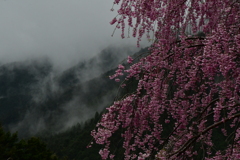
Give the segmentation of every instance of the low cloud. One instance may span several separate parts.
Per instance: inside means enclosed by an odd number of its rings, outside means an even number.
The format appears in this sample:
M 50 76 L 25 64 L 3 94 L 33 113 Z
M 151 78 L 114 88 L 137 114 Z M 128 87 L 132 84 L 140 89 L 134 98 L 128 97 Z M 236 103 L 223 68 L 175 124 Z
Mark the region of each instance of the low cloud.
M 26 94 L 31 97 L 25 107 L 22 112 L 19 112 L 19 117 L 18 121 L 13 122 L 7 126 L 13 132 L 18 131 L 20 136 L 21 137 L 33 135 L 46 131 L 53 133 L 61 132 L 78 123 L 84 122 L 94 116 L 95 112 L 100 112 L 112 103 L 117 91 L 117 88 L 109 88 L 109 75 L 104 75 L 102 74 L 116 67 L 127 55 L 132 54 L 137 50 L 133 47 L 129 46 L 109 46 L 96 56 L 91 59 L 81 62 L 77 65 L 62 72 L 58 72 L 54 70 L 52 62 L 46 58 L 39 60 L 26 61 L 15 63 L 18 65 L 12 65 L 12 70 L 15 70 L 14 66 L 18 68 L 20 74 L 22 68 L 30 76 L 23 79 L 29 82 L 28 77 L 33 78 L 30 82 L 25 84 L 23 80 L 22 86 L 27 89 L 19 88 L 20 92 L 15 93 Z M 19 78 L 16 75 L 18 72 L 13 75 L 13 79 Z M 13 94 L 7 96 L 11 98 Z
M 110 37 L 115 27 L 110 25 L 109 23 L 114 16 L 116 16 L 117 12 L 109 12 L 112 6 L 112 2 L 105 3 L 101 3 L 97 0 L 80 1 L 72 0 L 43 0 L 39 1 L 25 0 L 8 0 L 6 1 L 0 1 L 0 52 L 0 62 L 5 63 L 22 60 L 29 58 L 38 58 L 42 56 L 48 56 L 53 62 L 55 68 L 63 70 L 78 63 L 79 61 L 91 58 L 92 57 L 111 44 L 118 44 L 122 45 L 129 44 L 136 46 L 136 39 L 131 38 L 123 39 L 120 38 L 120 30 L 116 30 L 114 37 Z
M 108 24 L 117 14 L 117 12 L 109 12 L 112 7 L 112 2 L 104 3 L 99 3 L 99 0 L 76 1 L 77 0 L 43 0 L 39 1 L 27 0 L 8 0 L 4 1 L 0 1 L 0 66 L 12 62 L 19 62 L 24 61 L 17 68 L 24 66 L 27 68 L 28 64 L 39 64 L 39 67 L 46 66 L 46 73 L 39 72 L 38 67 L 29 67 L 31 74 L 36 76 L 36 83 L 25 86 L 26 90 L 22 90 L 32 97 L 32 101 L 28 104 L 30 107 L 21 109 L 19 121 L 8 125 L 12 131 L 19 131 L 23 136 L 27 134 L 33 135 L 51 126 L 55 132 L 61 131 L 76 123 L 84 121 L 94 115 L 95 111 L 101 111 L 109 102 L 113 93 L 102 97 L 101 104 L 94 109 L 90 108 L 88 104 L 82 102 L 79 93 L 74 94 L 69 98 L 66 90 L 73 86 L 70 85 L 80 86 L 85 82 L 97 77 L 121 62 L 131 51 L 133 53 L 140 48 L 136 48 L 136 39 L 130 38 L 120 39 L 121 30 L 116 30 L 113 37 L 111 37 L 115 27 Z M 113 55 L 110 54 L 105 57 L 93 57 L 102 51 L 108 49 L 112 52 L 114 47 L 117 52 L 111 62 L 105 61 Z M 65 80 L 69 83 L 59 81 L 67 71 L 76 78 L 76 82 Z M 13 88 L 8 88 L 8 95 L 0 95 L 0 99 L 13 96 L 20 93 Z M 74 67 L 78 66 L 81 62 L 86 62 L 84 71 L 75 70 Z M 82 87 L 82 94 L 89 92 L 92 88 L 86 87 Z M 144 47 L 150 44 L 143 40 L 141 44 Z M 94 63 L 89 61 L 91 58 Z M 62 102 L 65 97 L 66 101 Z

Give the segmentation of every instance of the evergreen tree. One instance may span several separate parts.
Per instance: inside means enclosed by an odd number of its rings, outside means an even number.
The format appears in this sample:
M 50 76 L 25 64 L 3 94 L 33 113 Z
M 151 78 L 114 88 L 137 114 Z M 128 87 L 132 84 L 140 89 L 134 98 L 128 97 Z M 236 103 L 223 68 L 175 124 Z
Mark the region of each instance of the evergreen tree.
M 9 132 L 5 132 L 1 126 L 0 127 L 0 159 L 3 160 L 11 160 L 9 159 L 16 160 L 56 160 L 58 159 L 50 150 L 46 148 L 46 146 L 39 138 L 33 137 L 27 140 L 20 140 L 19 142 L 18 138 L 17 133 L 12 134 Z

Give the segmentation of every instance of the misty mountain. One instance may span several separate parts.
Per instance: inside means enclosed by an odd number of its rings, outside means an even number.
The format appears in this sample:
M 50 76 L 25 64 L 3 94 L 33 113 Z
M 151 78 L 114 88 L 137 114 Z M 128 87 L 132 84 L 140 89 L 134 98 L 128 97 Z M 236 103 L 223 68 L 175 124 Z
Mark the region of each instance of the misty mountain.
M 97 77 L 105 72 L 110 70 L 114 68 L 129 55 L 131 55 L 137 51 L 137 47 L 122 46 L 124 47 L 109 46 L 101 51 L 98 55 L 86 61 L 86 60 L 79 62 L 77 65 L 70 68 L 63 72 L 58 78 L 59 85 L 62 87 L 68 87 L 74 85 L 75 85 L 80 82 L 84 82 L 93 78 Z
M 123 61 L 126 56 L 133 53 L 134 49 L 126 47 L 119 48 L 115 47 L 108 47 L 99 54 L 91 59 L 79 62 L 79 64 L 59 73 L 54 71 L 54 67 L 51 62 L 51 61 L 45 58 L 40 60 L 30 60 L 22 62 L 17 62 L 6 64 L 0 66 L 0 121 L 4 128 L 13 132 L 18 131 L 20 137 L 25 137 L 45 132 L 56 133 L 63 131 L 77 123 L 85 121 L 94 116 L 95 112 L 100 112 L 112 103 L 119 87 L 119 83 L 109 79 L 108 76 L 114 74 L 116 66 Z M 134 56 L 139 55 L 145 50 L 141 50 Z
M 15 62 L 0 66 L 0 121 L 4 124 L 9 124 L 17 121 L 21 118 L 21 114 L 16 114 L 19 113 L 25 112 L 31 103 L 32 93 L 31 95 L 32 89 L 32 85 L 37 83 L 45 77 L 51 72 L 52 67 L 50 63 L 47 59 L 43 59 L 38 61 L 33 61 Z

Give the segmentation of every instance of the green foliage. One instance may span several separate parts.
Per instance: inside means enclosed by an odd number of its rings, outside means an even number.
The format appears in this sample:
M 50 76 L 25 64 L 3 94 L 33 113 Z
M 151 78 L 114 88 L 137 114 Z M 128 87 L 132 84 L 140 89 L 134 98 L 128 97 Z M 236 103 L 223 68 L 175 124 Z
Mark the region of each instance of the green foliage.
M 88 121 L 81 125 L 79 124 L 76 125 L 64 132 L 57 134 L 49 136 L 42 137 L 42 140 L 46 142 L 48 148 L 52 150 L 56 153 L 58 157 L 67 159 L 68 160 L 96 160 L 101 159 L 100 155 L 98 154 L 99 150 L 101 147 L 99 145 L 95 145 L 89 148 L 87 148 L 92 139 L 90 132 L 93 130 L 96 124 L 99 120 L 101 115 L 98 113 L 96 113 L 94 118 Z
M 27 140 L 18 140 L 18 136 L 17 133 L 12 134 L 9 132 L 5 132 L 0 124 L 0 159 L 2 160 L 6 160 L 9 158 L 11 158 L 15 160 L 56 160 L 58 159 L 56 155 L 53 154 L 50 150 L 46 148 L 46 146 L 39 138 L 33 137 Z
M 96 111 L 95 117 L 91 119 L 83 124 L 78 124 L 74 126 L 65 132 L 49 136 L 42 137 L 42 140 L 46 142 L 48 148 L 55 152 L 59 158 L 64 158 L 67 160 L 101 160 L 99 153 L 100 148 L 101 150 L 101 146 L 93 143 L 92 147 L 86 147 L 89 146 L 91 141 L 92 141 L 91 131 L 94 129 L 102 114 L 97 113 Z M 117 143 L 111 148 L 117 153 L 115 158 L 116 160 L 120 160 L 124 157 L 120 156 L 124 153 L 124 151 L 121 145 L 120 145 L 122 141 L 120 131 L 119 134 L 115 134 L 112 138 Z
M 11 135 L 8 131 L 6 134 L 0 125 L 0 159 L 6 159 L 14 155 L 15 155 L 17 149 L 15 144 L 17 143 L 18 137 L 17 139 L 17 135 L 16 133 Z

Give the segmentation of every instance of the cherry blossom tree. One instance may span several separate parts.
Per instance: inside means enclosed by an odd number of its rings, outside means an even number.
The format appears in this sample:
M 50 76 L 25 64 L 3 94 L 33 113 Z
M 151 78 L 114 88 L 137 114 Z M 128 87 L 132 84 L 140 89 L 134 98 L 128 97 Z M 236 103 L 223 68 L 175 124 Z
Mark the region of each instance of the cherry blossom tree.
M 122 87 L 127 87 L 129 79 L 135 79 L 138 83 L 136 91 L 115 102 L 102 117 L 96 128 L 92 133 L 96 143 L 104 145 L 100 153 L 103 159 L 114 159 L 114 152 L 110 152 L 111 140 L 112 135 L 117 132 L 122 132 L 124 155 L 126 160 L 133 159 L 141 160 L 146 159 L 196 159 L 200 157 L 206 159 L 227 159 L 232 160 L 240 159 L 240 40 L 240 0 L 114 0 L 113 10 L 119 4 L 118 14 L 110 23 L 122 31 L 122 37 L 128 36 L 136 37 L 138 45 L 144 35 L 153 42 L 147 56 L 134 63 L 132 58 L 128 56 L 129 67 L 121 65 L 111 78 L 119 81 L 120 76 L 127 74 L 125 79 L 122 83 Z M 219 148 L 218 144 L 223 142 L 223 146 Z

